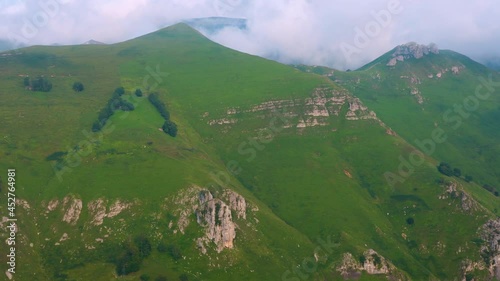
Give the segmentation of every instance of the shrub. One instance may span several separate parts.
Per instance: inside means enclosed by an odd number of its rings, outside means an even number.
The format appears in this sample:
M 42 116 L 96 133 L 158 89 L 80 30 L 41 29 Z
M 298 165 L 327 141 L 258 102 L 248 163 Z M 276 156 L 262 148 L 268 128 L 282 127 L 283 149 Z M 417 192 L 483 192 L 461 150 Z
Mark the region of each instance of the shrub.
M 123 275 L 127 275 L 131 273 L 136 272 L 140 270 L 140 266 L 142 262 L 142 259 L 140 254 L 138 248 L 133 245 L 128 244 L 124 246 L 124 250 L 121 254 L 117 259 L 115 265 L 116 263 L 116 271 L 119 276 Z
M 136 89 L 135 94 L 137 97 L 142 97 L 143 95 L 142 91 L 140 90 L 142 89 Z
M 24 86 L 29 88 L 32 91 L 49 92 L 52 88 L 52 84 L 47 78 L 40 76 L 35 79 L 30 79 L 29 77 L 25 77 L 23 81 Z
M 177 261 L 178 260 L 182 258 L 182 254 L 180 250 L 177 246 L 172 244 L 168 246 L 168 251 L 172 258 Z
M 74 86 L 72 87 L 75 92 L 80 92 L 84 90 L 84 85 L 80 82 L 76 82 L 72 85 Z
M 114 93 L 118 95 L 119 96 L 121 96 L 125 94 L 125 91 L 123 87 L 119 87 L 115 89 Z
M 148 95 L 148 100 L 152 103 L 160 114 L 165 120 L 169 120 L 170 118 L 170 114 L 166 108 L 165 104 L 161 101 L 156 93 L 155 93 Z
M 449 177 L 454 176 L 453 171 L 451 167 L 448 163 L 442 162 L 441 162 L 438 167 L 437 166 L 439 172 Z
M 413 225 L 414 223 L 414 218 L 410 217 L 409 219 L 408 217 L 406 221 L 408 225 Z
M 183 274 L 179 276 L 179 280 L 182 281 L 189 281 L 189 279 L 187 275 L 185 274 Z
M 141 255 L 142 258 L 146 258 L 147 257 L 151 254 L 152 248 L 151 244 L 148 239 L 143 235 L 139 235 L 141 236 L 137 236 L 134 240 L 134 243 L 137 247 L 140 255 Z
M 68 154 L 67 152 L 57 151 L 46 157 L 46 161 L 58 161 L 62 160 L 63 157 Z
M 469 175 L 466 175 L 465 177 L 465 181 L 468 182 L 472 182 L 473 181 L 473 177 Z
M 163 131 L 173 137 L 176 137 L 177 133 L 177 125 L 173 122 L 169 120 L 167 120 L 162 127 Z
M 145 274 L 143 274 L 140 276 L 140 280 L 143 281 L 147 281 L 151 280 L 149 275 Z

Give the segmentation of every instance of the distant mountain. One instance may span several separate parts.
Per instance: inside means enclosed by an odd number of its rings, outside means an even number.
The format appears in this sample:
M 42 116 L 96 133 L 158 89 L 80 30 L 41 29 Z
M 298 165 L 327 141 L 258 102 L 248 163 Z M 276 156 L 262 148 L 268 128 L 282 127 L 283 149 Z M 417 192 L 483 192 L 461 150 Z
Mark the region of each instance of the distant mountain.
M 3 51 L 10 50 L 23 47 L 26 45 L 16 45 L 12 42 L 5 40 L 1 40 L 0 38 L 0 52 Z
M 483 61 L 486 66 L 497 71 L 500 71 L 500 57 L 494 57 L 492 58 L 484 59 Z
M 85 42 L 81 45 L 105 45 L 105 43 L 101 42 L 91 39 L 91 40 Z
M 239 18 L 214 17 L 213 17 L 204 18 L 190 19 L 183 22 L 187 24 L 193 28 L 202 32 L 209 35 L 214 34 L 225 28 L 231 27 L 236 28 L 242 30 L 247 30 L 247 20 Z

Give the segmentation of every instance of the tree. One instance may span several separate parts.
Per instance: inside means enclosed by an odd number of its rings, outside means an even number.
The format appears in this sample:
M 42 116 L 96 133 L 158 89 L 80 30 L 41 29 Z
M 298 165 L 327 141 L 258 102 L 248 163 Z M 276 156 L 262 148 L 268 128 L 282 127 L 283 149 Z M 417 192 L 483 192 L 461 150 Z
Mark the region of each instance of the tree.
M 142 97 L 143 95 L 142 91 L 140 90 L 142 89 L 136 89 L 135 94 L 137 97 Z
M 72 85 L 74 86 L 72 87 L 75 92 L 82 92 L 84 89 L 84 85 L 80 82 L 76 82 Z
M 461 170 L 457 168 L 454 168 L 453 171 L 453 175 L 456 177 L 461 177 Z
M 414 219 L 411 217 L 406 220 L 406 221 L 408 225 L 413 225 L 414 223 Z
M 438 167 L 437 166 L 439 172 L 449 177 L 453 176 L 454 175 L 453 171 L 451 167 L 448 163 L 442 162 L 441 162 Z
M 137 236 L 134 240 L 134 242 L 137 247 L 142 258 L 146 258 L 147 257 L 151 254 L 152 248 L 151 244 L 148 239 L 143 235 L 139 235 L 141 236 Z
M 466 175 L 465 177 L 465 181 L 468 182 L 472 182 L 473 181 L 473 177 L 469 175 Z
M 119 96 L 121 96 L 125 94 L 125 91 L 123 87 L 119 87 L 117 88 L 116 88 L 114 93 L 115 93 Z
M 184 273 L 180 275 L 179 278 L 180 281 L 189 281 L 189 279 L 187 275 L 187 274 Z
M 40 76 L 35 79 L 30 79 L 29 77 L 25 77 L 23 83 L 25 87 L 30 87 L 30 90 L 34 91 L 49 92 L 52 88 L 52 83 L 45 78 L 45 77 Z
M 166 108 L 165 104 L 161 101 L 156 93 L 153 93 L 148 96 L 148 100 L 152 103 L 160 114 L 165 120 L 169 120 L 170 118 L 170 114 Z
M 172 244 L 173 245 L 169 245 L 168 249 L 169 253 L 173 259 L 177 261 L 178 260 L 182 258 L 182 254 L 180 250 L 177 246 Z
M 143 281 L 147 281 L 151 280 L 149 275 L 145 274 L 143 274 L 140 276 L 140 280 Z
M 163 131 L 169 135 L 173 137 L 176 137 L 177 133 L 177 125 L 173 122 L 169 120 L 167 120 L 162 127 Z
M 131 273 L 136 272 L 140 270 L 140 266 L 142 262 L 142 259 L 140 254 L 138 248 L 133 245 L 127 244 L 124 250 L 121 254 L 116 261 L 116 271 L 119 276 L 123 275 L 127 275 Z

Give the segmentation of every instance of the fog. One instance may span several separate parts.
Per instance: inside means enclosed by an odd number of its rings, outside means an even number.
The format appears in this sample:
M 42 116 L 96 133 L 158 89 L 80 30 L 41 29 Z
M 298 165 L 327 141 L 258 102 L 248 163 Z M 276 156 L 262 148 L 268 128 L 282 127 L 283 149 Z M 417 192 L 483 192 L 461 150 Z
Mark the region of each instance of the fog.
M 114 43 L 130 39 L 187 19 L 218 16 L 217 17 L 247 18 L 247 30 L 229 27 L 208 35 L 210 39 L 229 47 L 244 52 L 269 58 L 285 63 L 323 65 L 341 69 L 355 69 L 385 53 L 399 44 L 414 41 L 422 44 L 435 43 L 442 49 L 449 49 L 462 53 L 480 61 L 490 58 L 500 57 L 500 5 L 494 0 L 475 1 L 377 0 L 354 1 L 338 0 L 173 0 L 166 1 L 152 0 L 110 0 L 106 1 L 46 0 L 34 1 L 0 0 L 0 40 L 12 41 L 15 46 L 45 44 L 79 44 L 92 39 L 107 43 Z

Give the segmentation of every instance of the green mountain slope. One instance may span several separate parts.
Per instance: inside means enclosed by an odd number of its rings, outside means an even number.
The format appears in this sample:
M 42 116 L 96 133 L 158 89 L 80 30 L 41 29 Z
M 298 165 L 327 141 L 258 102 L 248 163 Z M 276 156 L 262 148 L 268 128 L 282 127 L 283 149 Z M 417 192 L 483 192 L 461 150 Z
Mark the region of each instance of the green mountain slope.
M 19 225 L 17 246 L 19 265 L 15 280 L 136 280 L 164 276 L 172 280 L 339 280 L 349 278 L 364 280 L 443 280 L 475 275 L 478 279 L 489 276 L 485 259 L 493 260 L 497 253 L 493 251 L 481 257 L 481 248 L 490 242 L 478 232 L 482 225 L 495 217 L 498 199 L 475 183 L 443 176 L 434 168 L 441 159 L 436 155 L 420 156 L 421 162 L 403 182 L 391 186 L 386 179 L 387 172 L 398 173 L 398 164 L 416 149 L 405 133 L 413 131 L 393 124 L 394 117 L 366 96 L 373 92 L 359 90 L 376 66 L 360 72 L 360 83 L 354 72 L 337 77 L 341 85 L 319 75 L 304 73 L 291 67 L 231 50 L 210 41 L 186 25 L 180 24 L 123 43 L 102 45 L 27 48 L 1 57 L 0 78 L 2 86 L 0 110 L 2 141 L 0 145 L 0 169 L 16 168 Z M 92 125 L 118 86 L 126 89 L 122 99 L 134 104 L 134 111 L 116 110 L 101 132 L 91 132 Z M 177 124 L 179 134 L 174 138 L 160 131 L 164 120 L 146 97 L 155 91 L 167 106 L 171 120 Z M 51 92 L 34 92 L 22 86 L 25 75 L 32 78 L 42 75 L 53 84 Z M 415 97 L 410 96 L 399 101 L 404 112 Z M 75 92 L 71 87 L 77 80 L 85 85 L 85 91 Z M 496 174 L 488 171 L 474 176 L 491 180 Z M 6 194 L 7 178 L 2 177 L 2 193 Z M 141 98 L 133 94 L 138 87 L 145 93 Z M 487 136 L 478 130 L 477 140 Z M 466 65 L 473 74 L 480 70 Z

